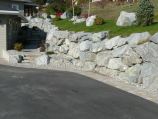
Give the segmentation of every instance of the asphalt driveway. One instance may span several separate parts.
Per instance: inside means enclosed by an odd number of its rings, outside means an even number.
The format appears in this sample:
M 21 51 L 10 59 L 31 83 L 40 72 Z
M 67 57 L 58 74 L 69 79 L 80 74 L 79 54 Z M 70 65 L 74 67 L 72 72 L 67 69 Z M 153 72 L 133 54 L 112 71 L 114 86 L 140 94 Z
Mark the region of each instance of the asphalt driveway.
M 45 70 L 27 69 L 10 67 L 4 66 L 0 66 L 0 119 L 158 119 L 158 105 L 151 102 L 143 99 L 110 86 L 81 75 L 73 73 L 68 72 L 52 71 Z

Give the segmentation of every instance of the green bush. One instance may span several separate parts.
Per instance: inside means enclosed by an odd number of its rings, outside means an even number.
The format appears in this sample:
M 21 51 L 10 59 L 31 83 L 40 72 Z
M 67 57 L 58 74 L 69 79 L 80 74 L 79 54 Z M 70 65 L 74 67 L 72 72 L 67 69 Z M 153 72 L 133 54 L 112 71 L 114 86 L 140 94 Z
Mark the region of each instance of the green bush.
M 95 21 L 95 25 L 100 25 L 104 24 L 104 19 L 100 17 L 96 17 Z
M 52 5 L 48 5 L 45 10 L 45 12 L 49 15 L 54 15 L 56 12 L 54 9 Z
M 80 7 L 79 6 L 75 6 L 74 8 L 74 12 L 75 16 L 80 16 L 82 11 Z M 68 9 L 67 12 L 69 15 L 70 16 L 74 15 L 73 14 L 73 8 L 72 7 Z
M 21 43 L 15 43 L 14 45 L 14 49 L 18 51 L 21 51 L 23 48 L 23 44 Z
M 51 5 L 55 11 L 56 12 L 64 12 L 66 9 L 66 4 L 64 2 L 54 1 Z
M 154 21 L 154 7 L 151 2 L 150 0 L 140 0 L 139 7 L 137 11 L 137 21 L 138 25 L 142 25 L 145 26 L 151 25 Z

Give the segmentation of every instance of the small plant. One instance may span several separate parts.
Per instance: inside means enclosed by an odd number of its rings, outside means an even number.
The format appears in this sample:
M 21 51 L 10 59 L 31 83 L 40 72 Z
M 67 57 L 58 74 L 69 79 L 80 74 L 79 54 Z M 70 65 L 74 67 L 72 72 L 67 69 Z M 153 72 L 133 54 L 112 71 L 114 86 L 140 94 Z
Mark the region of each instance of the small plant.
M 149 25 L 153 24 L 154 20 L 154 7 L 151 2 L 150 0 L 140 0 L 139 7 L 137 11 L 137 19 L 138 25 L 148 26 Z
M 18 51 L 21 51 L 23 48 L 23 44 L 21 43 L 15 43 L 14 45 L 14 49 Z
M 45 53 L 48 55 L 51 55 L 55 53 L 53 51 L 49 51 Z
M 104 19 L 100 17 L 96 17 L 95 21 L 95 25 L 100 25 L 104 24 Z
M 45 44 L 43 40 L 40 45 L 39 50 L 41 52 L 45 52 L 46 50 Z
M 75 6 L 74 9 L 75 14 L 74 12 L 75 16 L 80 16 L 82 11 L 82 10 L 79 6 Z M 73 8 L 72 7 L 68 9 L 67 12 L 69 15 L 73 16 Z

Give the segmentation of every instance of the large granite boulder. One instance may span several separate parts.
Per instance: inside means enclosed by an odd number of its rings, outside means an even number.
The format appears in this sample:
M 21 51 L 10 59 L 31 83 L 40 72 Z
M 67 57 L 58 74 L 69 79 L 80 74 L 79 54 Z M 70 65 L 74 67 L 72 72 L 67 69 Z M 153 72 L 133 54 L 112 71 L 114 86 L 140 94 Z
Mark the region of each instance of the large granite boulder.
M 85 35 L 79 38 L 78 41 L 81 42 L 82 42 L 87 40 L 92 41 L 92 34 L 90 33 L 84 33 Z
M 96 16 L 91 16 L 87 18 L 86 21 L 86 26 L 89 26 L 87 27 L 92 26 L 93 26 L 96 18 Z
M 69 46 L 69 50 L 68 55 L 69 55 L 75 58 L 75 59 L 78 58 L 79 58 L 79 54 L 80 52 L 78 44 L 71 42 Z
M 89 51 L 92 45 L 92 42 L 87 40 L 88 41 L 84 41 L 80 43 L 80 51 Z
M 158 64 L 150 63 L 151 62 L 146 62 L 145 64 L 144 62 L 141 68 L 141 73 L 140 77 L 142 80 L 144 88 L 149 88 L 149 86 L 152 90 L 154 87 L 152 89 L 152 85 L 158 85 L 153 83 L 155 83 L 155 80 L 157 80 L 158 74 L 157 75 L 158 68 Z
M 56 45 L 56 44 L 58 41 L 58 39 L 54 37 L 54 34 L 55 30 L 51 29 L 53 30 L 51 30 L 47 33 L 46 42 L 46 43 L 50 44 L 50 48 L 52 45 Z
M 142 65 L 138 64 L 136 65 L 135 65 L 129 68 L 124 72 L 120 73 L 118 77 L 120 80 L 125 80 L 129 82 L 130 83 L 141 83 L 143 82 L 139 81 L 139 77 L 141 72 L 141 66 Z
M 149 32 L 144 32 L 142 33 L 135 33 L 131 34 L 128 38 L 128 43 L 131 45 L 139 45 L 149 41 L 149 40 L 151 36 Z
M 51 51 L 57 54 L 58 52 L 59 54 L 59 50 L 60 46 L 54 45 L 52 47 L 51 45 L 51 49 L 50 47 L 48 51 L 50 51 L 51 53 Z
M 151 62 L 156 63 L 157 62 L 158 64 L 158 45 L 154 43 L 150 42 L 147 42 L 147 43 L 140 45 L 135 48 L 136 53 L 140 55 L 142 58 L 144 62 Z
M 123 45 L 125 46 L 122 46 L 113 50 L 112 52 L 112 56 L 115 58 L 122 58 L 122 62 L 128 66 L 131 66 L 135 64 L 139 64 L 142 63 L 142 60 L 138 54 L 128 45 Z
M 65 41 L 65 39 L 63 38 L 59 39 L 57 39 L 57 41 L 56 45 L 59 46 L 63 45 Z
M 104 31 L 102 32 L 94 33 L 92 36 L 92 41 L 95 42 L 99 42 L 107 38 L 108 38 L 109 34 L 109 32 L 108 31 Z
M 35 59 L 35 64 L 38 65 L 47 65 L 49 62 L 49 56 L 47 55 L 43 55 L 41 56 L 40 56 Z
M 144 77 L 142 78 L 146 77 L 153 76 L 151 75 L 157 74 L 158 68 L 158 64 L 150 63 L 151 62 L 146 62 L 145 64 L 144 62 L 141 68 L 141 77 Z
M 151 41 L 155 43 L 158 44 L 158 33 L 156 33 L 150 38 L 150 42 Z
M 121 59 L 122 58 L 113 58 L 109 60 L 108 67 L 110 69 L 122 71 L 124 71 L 128 69 L 128 66 L 123 63 Z
M 74 33 L 69 36 L 69 40 L 72 42 L 77 42 L 75 43 L 80 42 L 87 40 L 91 40 L 91 36 L 92 34 L 91 33 L 81 32 L 76 32 L 78 33 Z
M 143 80 L 143 87 L 151 91 L 156 92 L 158 91 L 158 75 L 156 74 L 154 75 L 149 77 L 145 77 Z
M 83 34 L 83 32 L 79 32 L 77 33 L 73 33 L 69 36 L 68 40 L 69 38 L 69 41 L 77 43 L 78 41 L 79 36 L 80 38 L 80 34 Z
M 67 54 L 69 50 L 69 48 L 65 45 L 61 45 L 63 46 L 59 47 L 59 52 L 62 53 Z
M 62 66 L 66 67 L 64 66 L 69 66 L 73 63 L 71 63 L 72 59 L 73 58 L 63 54 L 62 55 L 58 54 L 59 55 L 55 54 L 53 55 L 51 55 L 50 62 L 51 66 L 60 67 L 64 67 Z
M 81 61 L 95 61 L 96 59 L 96 54 L 88 51 L 89 52 L 80 52 L 80 56 L 79 56 Z
M 71 43 L 69 39 L 65 39 L 65 43 L 64 44 L 68 47 L 69 47 Z
M 68 39 L 70 34 L 70 32 L 68 31 L 54 31 L 53 36 L 58 39 Z
M 83 68 L 81 68 L 85 71 L 94 71 L 96 66 L 96 63 L 94 62 L 84 62 Z
M 72 63 L 75 67 L 79 69 L 83 68 L 84 64 L 84 62 L 80 60 L 76 59 L 74 59 L 73 58 Z
M 66 38 L 67 40 L 70 34 L 70 32 L 66 31 L 60 31 L 52 30 L 47 34 L 46 43 L 48 43 L 50 46 L 51 47 L 54 45 L 62 45 L 65 41 Z
M 24 61 L 24 56 L 23 55 L 19 55 L 15 54 L 17 55 L 9 55 L 9 63 L 13 64 L 22 63 L 23 59 Z
M 76 60 L 72 60 L 73 65 L 77 68 L 81 70 L 88 71 L 94 71 L 96 66 L 96 63 L 94 62 L 88 61 L 84 62 L 86 61 Z
M 116 47 L 120 47 L 126 44 L 127 44 L 127 40 L 129 39 L 125 38 L 122 38 L 120 37 L 119 39 Z
M 121 12 L 116 24 L 118 26 L 130 26 L 134 24 L 136 20 L 136 14 L 134 13 L 130 13 L 123 11 Z
M 112 58 L 111 52 L 109 51 L 103 51 L 105 52 L 101 52 L 97 54 L 96 58 L 96 62 L 98 66 L 102 66 L 107 67 L 108 65 L 108 61 L 109 63 L 110 58 Z
M 106 42 L 103 41 L 99 42 L 93 43 L 90 49 L 91 52 L 96 53 L 100 52 L 101 51 L 105 50 L 105 44 L 104 46 L 105 43 Z
M 130 46 L 126 45 L 120 47 L 118 48 L 114 48 L 116 49 L 112 50 L 112 55 L 114 58 L 123 57 L 124 53 L 130 49 Z
M 113 49 L 116 45 L 117 47 L 118 42 L 121 37 L 119 36 L 115 36 L 117 37 L 111 38 L 111 39 L 106 41 L 105 44 L 105 48 L 111 50 L 109 49 Z
M 141 64 L 143 61 L 139 55 L 131 49 L 128 51 L 123 55 L 122 62 L 128 66 L 132 66 L 136 64 Z

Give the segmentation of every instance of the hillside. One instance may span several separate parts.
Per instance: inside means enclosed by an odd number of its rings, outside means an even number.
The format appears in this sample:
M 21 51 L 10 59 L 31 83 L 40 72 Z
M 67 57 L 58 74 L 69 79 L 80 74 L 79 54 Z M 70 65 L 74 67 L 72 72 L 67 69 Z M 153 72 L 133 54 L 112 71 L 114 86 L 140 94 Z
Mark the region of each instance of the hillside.
M 118 17 L 121 11 L 124 10 L 130 12 L 136 11 L 137 7 L 138 7 L 138 3 L 132 4 L 125 4 L 119 5 L 115 3 L 109 3 L 103 7 L 103 5 L 96 4 L 92 4 L 91 7 L 91 14 L 94 14 L 99 16 L 105 19 L 115 19 L 115 21 Z M 158 21 L 158 1 L 156 0 L 150 0 L 152 1 L 155 8 L 155 16 Z M 85 6 L 83 10 L 83 14 L 86 14 L 87 12 L 88 6 Z
M 73 31 L 77 32 L 79 31 L 92 32 L 109 31 L 110 31 L 110 37 L 116 36 L 119 35 L 123 36 L 127 36 L 133 33 L 144 32 L 148 31 L 149 32 L 152 34 L 158 32 L 158 4 L 156 1 L 158 0 L 152 0 L 153 4 L 155 7 L 155 23 L 149 26 L 137 26 L 137 25 L 126 27 L 120 27 L 116 26 L 116 21 L 121 11 L 135 12 L 137 10 L 138 4 L 135 4 L 137 3 L 131 5 L 131 4 L 118 5 L 115 3 L 111 3 L 107 4 L 104 8 L 102 5 L 92 5 L 91 14 L 97 15 L 105 19 L 105 23 L 102 25 L 94 25 L 90 27 L 86 27 L 85 23 L 74 24 L 70 21 L 69 20 L 65 20 L 53 21 L 53 25 L 54 24 L 60 28 L 58 29 L 65 30 Z M 83 7 L 83 11 L 82 14 L 87 14 L 87 8 L 89 7 L 85 6 L 87 7 Z

